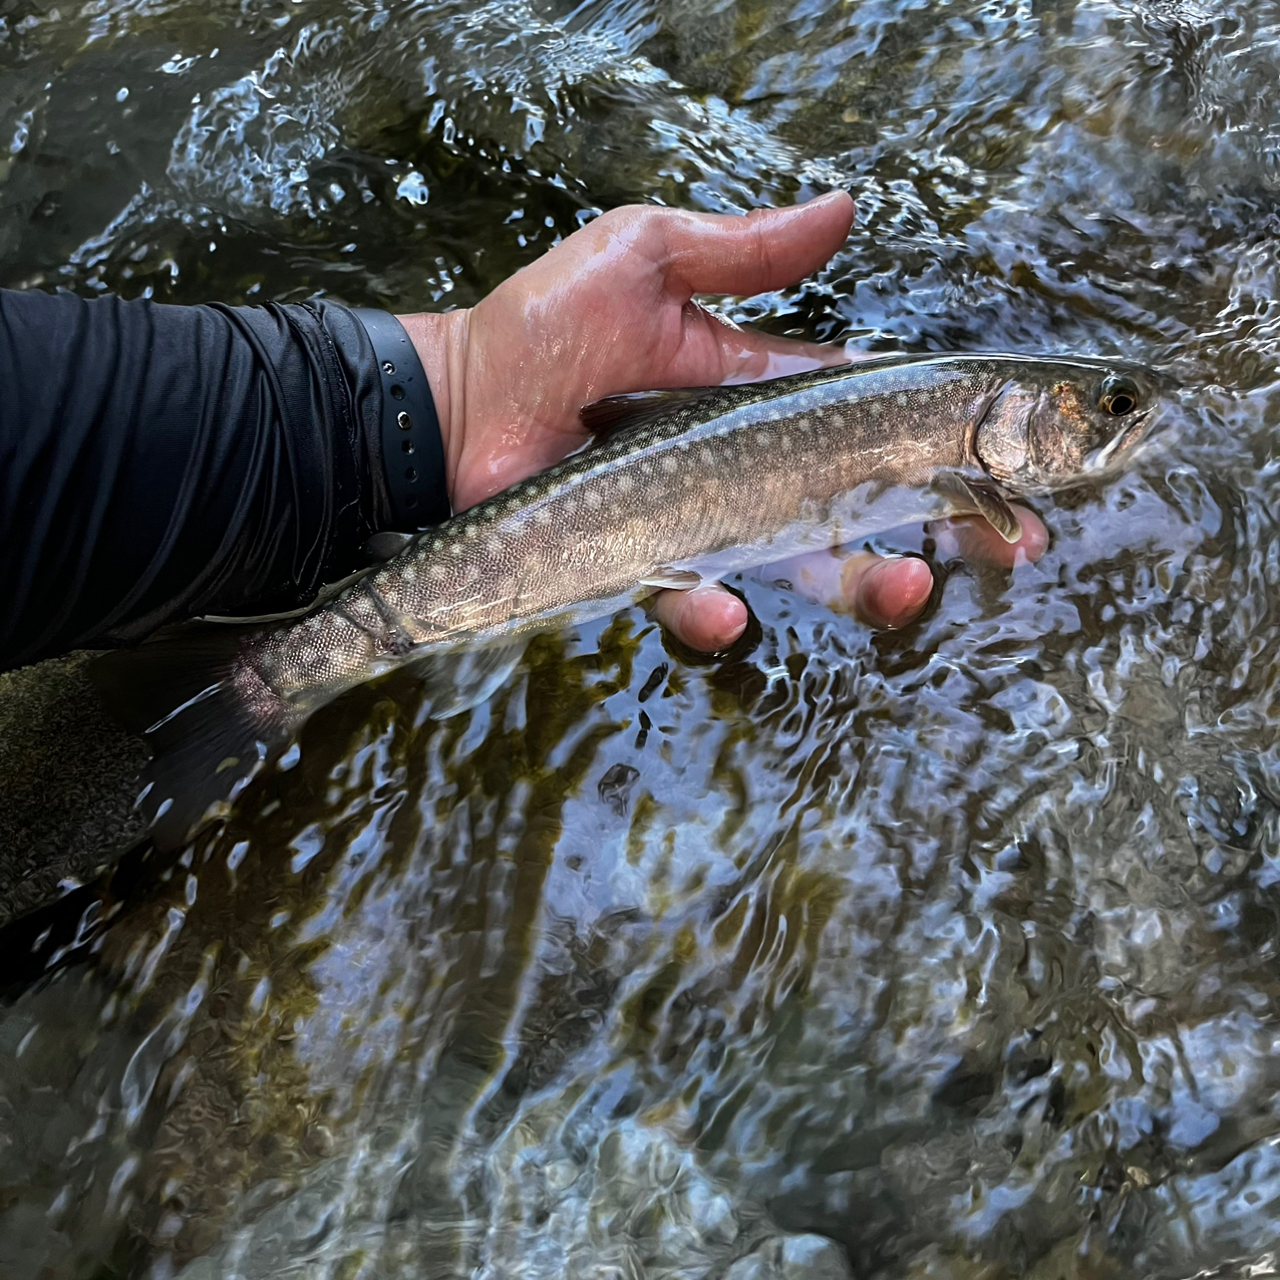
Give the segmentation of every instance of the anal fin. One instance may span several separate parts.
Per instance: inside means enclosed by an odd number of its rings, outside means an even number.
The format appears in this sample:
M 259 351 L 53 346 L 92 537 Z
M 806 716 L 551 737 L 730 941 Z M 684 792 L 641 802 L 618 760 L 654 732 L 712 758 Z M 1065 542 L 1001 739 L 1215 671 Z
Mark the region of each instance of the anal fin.
M 703 584 L 705 580 L 702 575 L 690 570 L 666 567 L 659 567 L 642 579 L 638 585 L 649 588 L 689 591 Z
M 514 643 L 484 645 L 471 648 L 426 654 L 404 665 L 423 684 L 430 706 L 431 719 L 448 719 L 485 702 L 509 679 L 523 656 L 526 645 L 522 639 Z

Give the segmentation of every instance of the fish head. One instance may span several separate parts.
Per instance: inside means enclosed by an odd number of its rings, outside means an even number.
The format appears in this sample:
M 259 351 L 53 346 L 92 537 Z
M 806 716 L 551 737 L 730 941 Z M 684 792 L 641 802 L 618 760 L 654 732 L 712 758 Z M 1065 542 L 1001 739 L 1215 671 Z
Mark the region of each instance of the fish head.
M 1018 369 L 1003 382 L 977 427 L 972 445 L 980 463 L 994 478 L 1023 492 L 1048 491 L 1117 469 L 1146 434 L 1159 403 L 1159 388 L 1152 374 L 1136 367 L 1084 362 L 1029 362 L 1025 370 Z

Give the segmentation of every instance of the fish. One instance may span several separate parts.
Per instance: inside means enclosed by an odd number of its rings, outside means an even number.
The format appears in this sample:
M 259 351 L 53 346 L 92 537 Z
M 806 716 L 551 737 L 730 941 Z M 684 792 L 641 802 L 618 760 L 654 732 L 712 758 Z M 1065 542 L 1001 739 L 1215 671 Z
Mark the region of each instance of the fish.
M 1161 403 L 1161 386 L 1152 371 L 1119 362 L 996 354 L 881 357 L 756 383 L 656 391 L 609 397 L 582 409 L 594 443 L 558 464 L 413 537 L 391 558 L 360 573 L 305 611 L 235 626 L 203 621 L 99 658 L 90 671 L 111 710 L 149 741 L 153 754 L 139 801 L 160 847 L 176 846 L 221 812 L 261 768 L 285 755 L 308 716 L 347 689 L 411 662 L 427 684 L 433 716 L 444 717 L 481 701 L 506 679 L 528 634 L 614 613 L 656 588 L 686 590 L 740 571 L 919 520 L 966 513 L 982 516 L 1010 543 L 1021 535 L 1011 496 L 1034 498 L 1115 470 L 1147 433 Z

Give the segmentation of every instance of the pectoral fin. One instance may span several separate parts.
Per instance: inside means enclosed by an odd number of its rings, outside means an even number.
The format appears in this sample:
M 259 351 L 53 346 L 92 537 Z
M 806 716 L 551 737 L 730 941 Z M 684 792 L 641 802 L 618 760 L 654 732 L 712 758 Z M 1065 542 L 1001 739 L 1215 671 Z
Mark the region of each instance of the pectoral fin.
M 988 479 L 966 475 L 960 472 L 948 472 L 937 481 L 937 488 L 956 502 L 958 511 L 975 513 L 981 516 L 1010 544 L 1018 542 L 1022 534 L 1021 525 L 1006 496 L 994 482 Z

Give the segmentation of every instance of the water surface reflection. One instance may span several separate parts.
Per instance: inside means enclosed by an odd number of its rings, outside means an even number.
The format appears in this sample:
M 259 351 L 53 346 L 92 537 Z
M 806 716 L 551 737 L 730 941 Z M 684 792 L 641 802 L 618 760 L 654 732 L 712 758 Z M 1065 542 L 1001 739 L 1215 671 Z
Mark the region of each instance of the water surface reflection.
M 0 1272 L 20 1276 L 833 1276 L 1262 1274 L 1279 1233 L 1276 1093 L 1278 868 L 1276 420 L 1280 198 L 1280 8 L 1270 3 L 919 0 L 428 4 L 91 4 L 56 10 L 18 0 L 0 15 L 3 280 L 185 299 L 332 296 L 403 307 L 469 302 L 601 207 L 641 198 L 725 210 L 848 186 L 860 211 L 851 243 L 820 277 L 788 293 L 724 305 L 737 318 L 872 347 L 1116 351 L 1160 366 L 1187 386 L 1185 424 L 1119 482 L 1046 510 L 1052 549 L 1008 578 L 945 561 L 915 533 L 898 542 L 933 559 L 941 589 L 926 622 L 896 635 L 872 635 L 765 582 L 741 583 L 758 621 L 737 651 L 713 664 L 671 650 L 639 611 L 533 645 L 519 679 L 477 712 L 433 725 L 404 677 L 354 692 L 309 725 L 300 766 L 248 791 L 235 817 L 170 864 L 144 868 L 91 954 L 20 991 L 0 1013 Z

